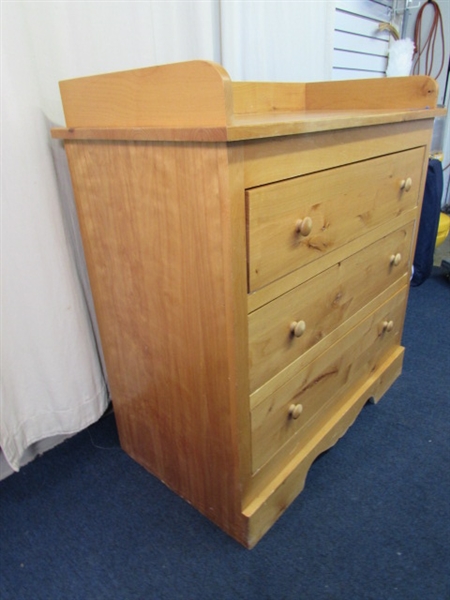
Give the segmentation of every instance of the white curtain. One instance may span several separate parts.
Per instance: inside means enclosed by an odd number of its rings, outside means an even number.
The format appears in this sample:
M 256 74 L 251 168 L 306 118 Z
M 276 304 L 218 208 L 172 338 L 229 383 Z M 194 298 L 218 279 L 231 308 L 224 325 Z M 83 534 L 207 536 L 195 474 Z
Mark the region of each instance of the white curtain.
M 318 81 L 331 79 L 334 26 L 334 0 L 245 0 L 243 1 L 225 1 L 220 3 L 221 15 L 222 61 L 232 79 L 251 81 Z
M 63 146 L 51 140 L 49 130 L 52 124 L 65 125 L 57 81 L 87 75 L 194 59 L 206 59 L 222 63 L 233 79 L 306 81 L 331 78 L 333 2 L 200 0 L 117 2 L 99 1 L 23 2 L 2 2 L 2 176 L 1 367 L 0 446 L 9 466 L 16 471 L 39 450 L 39 442 L 78 432 L 99 418 L 108 404 L 107 386 L 96 336 L 96 327 Z

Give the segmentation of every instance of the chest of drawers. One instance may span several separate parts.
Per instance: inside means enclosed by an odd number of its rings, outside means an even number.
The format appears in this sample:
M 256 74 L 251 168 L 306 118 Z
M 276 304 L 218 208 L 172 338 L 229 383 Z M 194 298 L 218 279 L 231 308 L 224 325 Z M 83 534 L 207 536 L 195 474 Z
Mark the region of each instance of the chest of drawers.
M 61 82 L 67 129 L 52 130 L 65 143 L 121 445 L 127 453 L 242 544 L 252 548 L 302 490 L 310 464 L 343 435 L 369 399 L 378 400 L 402 371 L 401 335 L 433 122 L 436 115 L 436 84 L 426 77 L 312 84 L 233 83 L 218 64 L 196 61 Z

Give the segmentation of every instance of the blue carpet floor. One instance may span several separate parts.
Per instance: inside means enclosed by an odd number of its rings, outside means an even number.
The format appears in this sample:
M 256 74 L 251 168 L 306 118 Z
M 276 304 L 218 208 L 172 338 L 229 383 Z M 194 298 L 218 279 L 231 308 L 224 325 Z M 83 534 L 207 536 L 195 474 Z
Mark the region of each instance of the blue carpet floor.
M 305 490 L 252 552 L 242 548 L 130 459 L 119 447 L 113 413 L 0 483 L 0 600 L 217 600 L 450 600 L 450 409 L 450 283 L 437 273 L 422 286 L 411 290 L 404 339 L 407 350 L 403 375 L 378 405 L 367 405 L 344 438 L 315 462 L 309 473 Z

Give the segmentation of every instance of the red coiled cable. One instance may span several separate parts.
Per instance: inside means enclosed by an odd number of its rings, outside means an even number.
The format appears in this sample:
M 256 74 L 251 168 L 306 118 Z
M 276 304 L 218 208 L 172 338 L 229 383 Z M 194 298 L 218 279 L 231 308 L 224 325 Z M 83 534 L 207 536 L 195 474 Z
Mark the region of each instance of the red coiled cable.
M 416 56 L 412 71 L 415 75 L 420 73 L 431 76 L 435 79 L 438 78 L 444 66 L 445 46 L 443 24 L 441 12 L 437 2 L 434 0 L 427 0 L 427 2 L 422 6 L 418 12 L 416 20 L 414 34 L 415 52 Z M 430 4 L 434 12 L 431 26 L 426 39 L 422 42 L 423 15 L 426 8 Z M 432 75 L 435 58 L 436 44 L 438 33 L 440 33 L 442 53 L 439 69 L 436 75 Z M 424 66 L 422 71 L 421 67 L 421 62 L 424 58 Z

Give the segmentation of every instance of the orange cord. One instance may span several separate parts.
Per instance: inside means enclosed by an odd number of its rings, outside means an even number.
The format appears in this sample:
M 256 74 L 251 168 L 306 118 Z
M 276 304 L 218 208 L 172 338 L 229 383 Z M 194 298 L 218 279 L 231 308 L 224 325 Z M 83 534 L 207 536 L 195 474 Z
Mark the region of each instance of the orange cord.
M 421 71 L 421 59 L 424 58 L 425 62 L 423 74 L 429 75 L 437 79 L 441 73 L 444 66 L 445 44 L 442 16 L 438 4 L 433 0 L 428 0 L 420 9 L 417 15 L 414 33 L 414 40 L 416 52 L 416 57 L 412 72 L 418 75 Z M 434 13 L 432 23 L 428 35 L 422 45 L 422 20 L 425 8 L 430 5 L 432 6 Z M 439 31 L 441 39 L 442 55 L 441 62 L 438 73 L 433 76 L 432 71 L 434 65 L 436 44 L 438 32 Z M 425 57 L 421 56 L 425 53 Z

